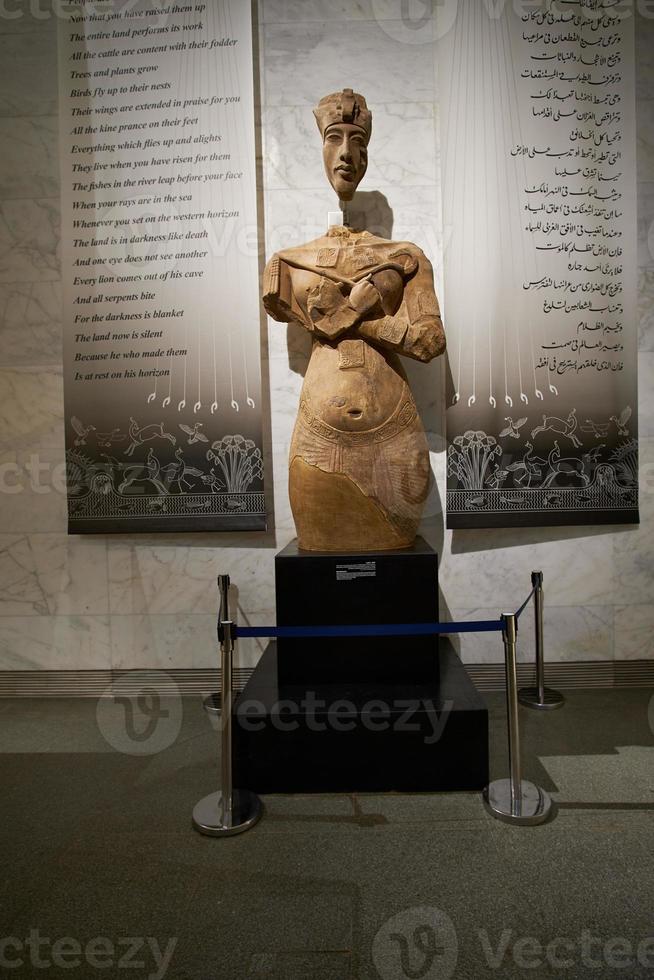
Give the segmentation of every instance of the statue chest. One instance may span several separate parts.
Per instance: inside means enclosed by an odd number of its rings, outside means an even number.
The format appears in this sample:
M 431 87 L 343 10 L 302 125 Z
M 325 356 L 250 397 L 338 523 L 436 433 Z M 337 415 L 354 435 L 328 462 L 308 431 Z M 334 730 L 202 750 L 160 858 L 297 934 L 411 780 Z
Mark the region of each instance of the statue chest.
M 291 276 L 292 288 L 295 299 L 305 316 L 307 316 L 307 296 L 323 277 L 334 282 L 343 284 L 344 295 L 348 292 L 352 281 L 365 277 L 367 271 L 388 260 L 389 253 L 393 250 L 391 243 L 378 244 L 335 245 L 331 244 L 295 251 L 290 258 L 306 268 L 291 267 Z

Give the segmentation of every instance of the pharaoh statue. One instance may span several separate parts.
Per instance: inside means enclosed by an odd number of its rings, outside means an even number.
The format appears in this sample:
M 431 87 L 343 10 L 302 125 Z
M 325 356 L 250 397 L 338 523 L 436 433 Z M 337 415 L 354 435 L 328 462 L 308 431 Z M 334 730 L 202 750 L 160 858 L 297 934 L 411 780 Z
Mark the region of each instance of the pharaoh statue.
M 415 244 L 390 241 L 342 223 L 314 241 L 273 254 L 265 269 L 263 302 L 270 316 L 281 322 L 299 322 L 312 336 L 312 351 L 302 389 L 289 457 L 289 493 L 300 548 L 309 551 L 370 551 L 406 548 L 413 544 L 428 490 L 430 474 L 427 440 L 398 354 L 427 362 L 445 351 L 445 339 L 429 260 Z M 321 99 L 314 113 L 322 138 L 325 172 L 341 203 L 350 201 L 367 168 L 367 151 L 373 120 L 364 98 L 349 88 Z

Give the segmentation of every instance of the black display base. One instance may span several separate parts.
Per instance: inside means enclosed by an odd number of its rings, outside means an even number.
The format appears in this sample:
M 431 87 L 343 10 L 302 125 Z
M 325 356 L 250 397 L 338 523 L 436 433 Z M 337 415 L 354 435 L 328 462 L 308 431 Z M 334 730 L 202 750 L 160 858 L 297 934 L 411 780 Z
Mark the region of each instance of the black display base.
M 234 785 L 257 793 L 386 792 L 481 790 L 488 782 L 488 711 L 447 639 L 442 641 L 440 653 L 440 682 L 383 685 L 376 680 L 354 683 L 286 684 L 279 679 L 276 643 L 270 643 L 237 702 L 234 717 Z
M 277 626 L 298 626 L 351 625 L 434 622 L 438 620 L 438 554 L 419 536 L 411 548 L 389 551 L 359 553 L 311 552 L 300 550 L 294 540 L 275 557 Z M 374 682 L 393 684 L 438 683 L 438 642 L 436 637 L 392 637 L 278 639 L 279 680 L 282 684 L 355 683 Z

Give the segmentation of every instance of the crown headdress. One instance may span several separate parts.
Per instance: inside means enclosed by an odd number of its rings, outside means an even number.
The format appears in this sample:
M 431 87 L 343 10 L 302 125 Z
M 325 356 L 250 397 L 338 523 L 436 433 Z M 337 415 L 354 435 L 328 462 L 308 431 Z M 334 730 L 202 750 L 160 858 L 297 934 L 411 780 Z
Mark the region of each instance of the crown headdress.
M 367 142 L 370 138 L 372 126 L 372 115 L 363 96 L 355 92 L 350 88 L 346 88 L 341 91 L 323 97 L 313 111 L 322 136 L 330 125 L 341 123 L 348 123 L 358 126 L 366 133 Z

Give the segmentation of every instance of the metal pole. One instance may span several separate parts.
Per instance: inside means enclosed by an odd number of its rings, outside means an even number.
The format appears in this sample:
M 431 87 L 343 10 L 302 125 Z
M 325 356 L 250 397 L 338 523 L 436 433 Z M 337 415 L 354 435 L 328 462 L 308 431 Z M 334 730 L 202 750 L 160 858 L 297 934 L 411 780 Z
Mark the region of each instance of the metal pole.
M 545 687 L 544 649 L 543 614 L 544 595 L 543 590 L 543 571 L 533 571 L 531 577 L 534 595 L 535 646 L 536 656 L 536 685 L 520 689 L 518 696 L 521 704 L 527 707 L 543 710 L 552 710 L 563 705 L 565 699 L 559 691 Z
M 548 818 L 551 808 L 551 801 L 547 793 L 539 787 L 521 778 L 521 764 L 518 699 L 517 694 L 517 619 L 515 614 L 502 614 L 505 658 L 509 764 L 509 778 L 492 781 L 483 791 L 484 806 L 492 816 L 506 822 L 527 825 L 541 824 Z
M 221 689 L 223 705 L 221 724 L 222 745 L 221 750 L 221 783 L 223 803 L 223 819 L 226 827 L 231 827 L 233 814 L 232 747 L 232 716 L 233 700 L 232 677 L 233 655 L 232 623 L 228 620 L 222 622 L 223 632 L 223 641 L 221 647 L 221 676 L 222 680 Z
M 543 577 L 542 572 L 532 572 L 532 584 L 534 588 L 534 611 L 535 633 L 536 673 L 537 678 L 538 698 L 540 703 L 544 702 L 544 691 L 545 687 L 544 680 L 544 650 L 543 627 L 543 590 L 542 585 Z
M 246 831 L 256 824 L 262 815 L 261 802 L 257 796 L 248 790 L 234 789 L 232 766 L 233 757 L 232 734 L 233 691 L 232 686 L 234 637 L 234 624 L 228 620 L 220 621 L 221 649 L 222 695 L 223 707 L 221 721 L 221 790 L 204 797 L 195 807 L 193 813 L 193 827 L 207 836 L 230 836 Z
M 217 576 L 217 581 L 221 599 L 219 617 L 221 623 L 229 620 L 229 599 L 230 577 L 228 574 L 221 574 Z
M 217 582 L 220 595 L 219 618 L 218 616 L 219 625 L 218 629 L 219 637 L 222 644 L 221 626 L 222 622 L 230 619 L 229 612 L 229 598 L 230 578 L 228 574 L 220 574 L 217 578 Z M 203 709 L 212 714 L 220 715 L 222 703 L 221 698 L 221 692 L 213 692 L 203 699 Z
M 505 657 L 506 681 L 506 693 L 508 728 L 509 765 L 510 775 L 511 805 L 512 813 L 519 815 L 521 799 L 521 768 L 517 690 L 516 646 L 517 642 L 517 625 L 515 615 L 505 613 L 502 617 L 504 623 L 503 638 Z
M 339 197 L 339 206 L 342 212 L 343 217 L 342 219 L 342 223 L 344 227 L 350 227 L 349 211 L 349 207 L 348 202 L 343 201 Z

